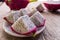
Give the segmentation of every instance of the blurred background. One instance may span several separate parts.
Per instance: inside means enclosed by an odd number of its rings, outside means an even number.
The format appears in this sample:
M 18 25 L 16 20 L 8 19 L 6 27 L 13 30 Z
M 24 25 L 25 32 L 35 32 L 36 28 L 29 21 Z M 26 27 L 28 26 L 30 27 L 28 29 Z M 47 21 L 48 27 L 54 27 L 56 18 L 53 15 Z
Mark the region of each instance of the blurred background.
M 3 10 L 3 12 L 8 12 L 10 10 L 9 7 L 5 4 L 5 2 L 3 1 L 4 3 L 0 2 L 0 12 L 2 12 L 2 10 Z M 45 1 L 60 1 L 60 0 L 38 0 L 39 2 L 45 2 Z M 6 9 L 8 9 L 7 11 Z M 1 1 L 1 0 L 0 0 Z M 4 9 L 4 10 L 3 9 Z

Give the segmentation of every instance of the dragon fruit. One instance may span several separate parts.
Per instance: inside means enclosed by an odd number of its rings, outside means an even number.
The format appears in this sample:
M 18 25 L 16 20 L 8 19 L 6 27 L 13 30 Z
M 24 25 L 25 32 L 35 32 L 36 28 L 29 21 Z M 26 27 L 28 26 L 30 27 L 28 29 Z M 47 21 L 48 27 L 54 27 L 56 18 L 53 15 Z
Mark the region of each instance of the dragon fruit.
M 25 8 L 20 11 L 22 11 L 22 15 L 28 15 L 29 17 L 33 15 L 37 10 L 34 8 L 31 9 Z
M 35 11 L 35 15 L 34 13 L 30 18 L 33 22 L 33 24 L 34 22 L 37 27 L 44 26 L 45 22 L 45 18 L 43 17 L 39 11 L 37 11 L 36 13 Z
M 27 35 L 33 33 L 31 34 L 35 33 L 37 28 L 36 27 L 32 21 L 30 20 L 29 16 L 25 15 L 23 16 L 21 16 L 11 27 L 12 31 L 13 31 L 18 34 Z
M 5 17 L 4 16 L 4 20 L 6 20 L 9 24 L 13 24 L 21 15 L 22 14 L 21 11 L 11 11 L 10 14 Z
M 6 4 L 10 7 L 11 10 L 18 10 L 22 8 L 25 8 L 29 2 L 29 0 L 5 0 Z

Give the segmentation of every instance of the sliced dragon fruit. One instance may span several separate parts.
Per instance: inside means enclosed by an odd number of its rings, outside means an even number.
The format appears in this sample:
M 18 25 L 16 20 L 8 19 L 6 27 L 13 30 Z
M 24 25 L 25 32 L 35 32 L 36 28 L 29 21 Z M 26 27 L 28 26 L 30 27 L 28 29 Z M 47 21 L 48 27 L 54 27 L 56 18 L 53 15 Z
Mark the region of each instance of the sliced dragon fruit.
M 31 9 L 25 8 L 23 10 L 22 8 L 22 13 L 23 15 L 27 15 L 32 16 L 37 10 L 34 8 Z
M 43 12 L 44 10 L 43 4 L 39 4 L 36 8 L 39 12 Z
M 12 24 L 21 16 L 21 12 L 19 11 L 12 11 L 8 16 L 4 17 L 4 21 L 5 19 L 8 23 Z
M 23 16 L 21 16 L 11 27 L 12 31 L 13 31 L 18 34 L 27 35 L 33 33 L 35 33 L 37 28 L 34 24 L 30 19 L 29 16 L 25 15 Z
M 26 8 L 32 9 L 33 8 L 37 9 L 39 12 L 43 12 L 45 8 L 44 7 L 43 3 L 42 3 L 38 1 L 37 2 L 33 2 L 28 4 Z
M 30 18 L 33 22 L 33 24 L 34 22 L 36 26 L 44 26 L 45 22 L 45 18 L 43 17 L 39 11 L 37 11 L 37 12 L 30 17 Z
M 5 17 L 4 16 L 4 21 L 5 19 L 8 23 L 13 24 L 13 14 L 12 13 L 10 14 Z

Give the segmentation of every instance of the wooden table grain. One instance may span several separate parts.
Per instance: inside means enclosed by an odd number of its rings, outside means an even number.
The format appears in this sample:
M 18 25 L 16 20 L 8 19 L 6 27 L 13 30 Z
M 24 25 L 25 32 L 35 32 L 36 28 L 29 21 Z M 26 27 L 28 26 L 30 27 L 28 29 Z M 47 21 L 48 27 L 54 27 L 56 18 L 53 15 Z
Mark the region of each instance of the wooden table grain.
M 4 31 L 2 27 L 3 27 L 3 21 L 4 23 L 3 17 L 7 15 L 10 10 L 9 9 L 4 3 L 1 7 L 0 5 L 0 40 L 60 40 L 60 14 L 56 13 L 47 12 L 47 11 L 41 14 L 46 18 L 46 22 L 45 26 L 46 26 L 45 30 L 34 38 L 32 37 L 26 38 L 22 38 L 14 37 L 10 35 L 9 35 L 6 33 Z

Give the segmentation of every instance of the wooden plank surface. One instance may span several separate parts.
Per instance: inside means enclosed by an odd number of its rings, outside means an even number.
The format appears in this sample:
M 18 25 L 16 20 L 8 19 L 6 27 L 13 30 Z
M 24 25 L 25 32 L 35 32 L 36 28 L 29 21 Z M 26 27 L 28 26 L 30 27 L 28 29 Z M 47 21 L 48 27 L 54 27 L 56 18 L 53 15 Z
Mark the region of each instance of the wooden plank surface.
M 2 29 L 3 25 L 3 20 L 4 22 L 3 17 L 5 16 L 9 13 L 6 12 L 9 12 L 9 8 L 4 4 L 1 6 L 0 7 L 0 40 L 60 40 L 60 14 L 56 13 L 56 14 L 49 12 L 45 12 L 41 14 L 46 18 L 46 29 L 40 34 L 34 38 L 30 37 L 31 38 L 20 38 L 11 36 L 4 32 L 3 27 Z

